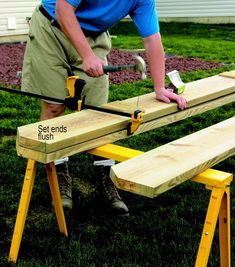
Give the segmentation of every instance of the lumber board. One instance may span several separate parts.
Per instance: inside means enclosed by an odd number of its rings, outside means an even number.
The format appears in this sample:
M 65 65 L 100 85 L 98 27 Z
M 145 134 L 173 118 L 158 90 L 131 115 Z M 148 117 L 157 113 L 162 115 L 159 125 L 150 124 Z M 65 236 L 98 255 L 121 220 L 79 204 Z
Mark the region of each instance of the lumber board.
M 131 114 L 137 109 L 137 107 L 136 103 L 134 104 L 125 103 L 122 101 L 115 101 L 113 102 L 112 102 L 102 105 L 102 107 L 112 110 L 116 111 L 120 111 L 125 112 Z M 144 107 L 142 107 L 138 105 L 138 110 L 141 110 L 142 112 L 146 112 L 145 111 Z
M 40 152 L 49 153 L 57 151 L 66 147 L 70 147 L 74 144 L 81 143 L 106 134 L 111 132 L 115 132 L 120 129 L 125 128 L 129 120 L 127 117 L 124 117 L 107 113 L 91 110 L 83 110 L 83 111 L 70 114 L 52 119 L 34 123 L 26 126 L 18 127 L 17 141 L 20 146 L 27 147 Z M 47 134 L 51 134 L 54 136 L 49 140 L 40 140 L 39 132 L 42 132 L 45 138 Z M 56 129 L 56 132 L 53 130 Z
M 127 137 L 126 130 L 121 130 L 121 131 L 109 134 L 81 143 L 59 150 L 55 152 L 48 153 L 41 152 L 17 145 L 17 152 L 19 156 L 36 160 L 42 163 L 48 163 L 60 158 L 73 155 L 80 152 L 87 151 L 91 149 L 123 139 Z M 152 129 L 154 129 L 192 116 L 215 108 L 235 101 L 235 93 L 215 100 L 213 102 L 205 103 L 190 108 L 172 115 L 165 116 L 149 122 L 141 124 L 138 130 L 134 134 L 134 135 L 142 133 Z
M 18 155 L 36 160 L 43 163 L 48 163 L 61 157 L 68 156 L 81 152 L 112 142 L 128 137 L 126 129 L 130 119 L 127 117 L 110 114 L 92 110 L 83 110 L 83 111 L 70 114 L 53 119 L 18 127 L 17 136 L 17 144 L 16 146 Z M 188 102 L 188 108 L 183 111 L 179 111 L 176 103 L 171 103 L 167 104 L 156 100 L 154 93 L 140 96 L 138 101 L 136 97 L 121 101 L 121 106 L 125 107 L 129 105 L 132 107 L 139 101 L 139 105 L 144 109 L 143 122 L 135 134 L 139 134 L 146 131 L 186 118 L 205 111 L 234 101 L 235 89 L 235 79 L 220 76 L 216 75 L 211 77 L 186 84 L 186 88 L 184 94 Z M 53 133 L 53 140 L 40 140 L 38 135 L 39 131 L 38 127 L 65 127 L 67 131 Z M 116 100 L 113 105 L 117 110 L 118 103 Z
M 134 193 L 148 197 L 153 198 L 191 178 L 231 156 L 235 155 L 235 117 L 231 118 L 209 127 L 154 149 L 134 158 L 125 161 L 114 166 L 112 166 L 110 174 L 112 180 L 118 188 Z
M 203 103 L 208 102 L 212 100 L 228 94 L 234 93 L 235 82 L 233 78 L 224 77 L 219 75 L 215 75 L 210 77 L 188 83 L 186 84 L 185 89 L 183 95 L 187 100 L 188 103 L 187 106 L 190 107 Z M 140 97 L 135 97 L 121 101 L 126 104 L 132 104 L 139 102 L 139 105 L 144 108 L 145 113 L 143 118 L 145 122 L 154 119 L 176 112 L 178 112 L 178 107 L 172 103 L 168 105 L 162 102 L 156 102 L 150 98 L 154 98 L 154 93 L 150 94 L 147 94 Z
M 230 78 L 235 78 L 235 70 L 233 71 L 229 71 L 221 73 L 220 76 L 222 76 Z

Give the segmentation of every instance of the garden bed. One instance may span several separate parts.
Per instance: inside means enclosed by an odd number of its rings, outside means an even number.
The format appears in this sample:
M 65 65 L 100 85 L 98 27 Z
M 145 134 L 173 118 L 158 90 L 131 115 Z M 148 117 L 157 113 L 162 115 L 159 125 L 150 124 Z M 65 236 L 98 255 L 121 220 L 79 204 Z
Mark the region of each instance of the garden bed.
M 20 78 L 16 76 L 18 72 L 22 70 L 24 50 L 25 50 L 25 44 L 0 44 L 0 83 L 8 85 L 20 85 Z M 205 70 L 222 67 L 224 65 L 220 63 L 204 61 L 199 59 L 191 58 L 180 57 L 168 55 L 166 58 L 166 72 L 176 69 L 180 72 L 187 72 L 197 70 Z M 111 65 L 129 64 L 133 63 L 133 56 L 134 52 L 119 50 L 121 49 L 112 49 L 112 50 L 108 58 L 110 66 Z M 133 82 L 140 79 L 140 74 L 130 71 L 124 71 L 116 73 L 110 73 L 110 84 L 120 84 L 124 82 Z M 143 57 L 146 62 L 146 56 L 144 52 L 138 52 L 139 55 Z M 150 74 L 148 69 L 148 71 L 148 77 Z

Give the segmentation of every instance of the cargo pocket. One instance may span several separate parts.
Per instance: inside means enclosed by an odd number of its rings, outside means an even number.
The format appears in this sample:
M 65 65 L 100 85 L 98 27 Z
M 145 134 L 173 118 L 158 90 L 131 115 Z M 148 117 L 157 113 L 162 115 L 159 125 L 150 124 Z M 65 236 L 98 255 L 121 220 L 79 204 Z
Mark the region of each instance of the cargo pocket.
M 31 75 L 32 69 L 32 61 L 31 57 L 32 53 L 32 43 L 34 39 L 34 35 L 32 33 L 30 29 L 28 33 L 28 38 L 24 54 L 23 65 L 22 73 L 21 88 L 22 91 L 30 91 L 30 88 L 32 88 L 32 79 Z

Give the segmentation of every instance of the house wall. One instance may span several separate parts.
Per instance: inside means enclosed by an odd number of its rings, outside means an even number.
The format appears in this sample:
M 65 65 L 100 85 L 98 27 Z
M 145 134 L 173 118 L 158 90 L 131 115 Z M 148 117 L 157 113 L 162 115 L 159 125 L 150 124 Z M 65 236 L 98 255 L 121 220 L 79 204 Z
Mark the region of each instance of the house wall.
M 27 17 L 31 17 L 32 13 L 35 8 L 41 1 L 39 0 L 4 0 L 0 0 L 0 42 L 3 42 L 23 40 L 26 35 L 28 31 L 28 24 L 26 19 Z
M 173 21 L 186 22 L 209 23 L 235 23 L 235 0 L 156 0 L 156 4 L 160 21 L 167 21 L 165 22 Z M 36 6 L 40 4 L 41 0 L 0 0 L 0 42 L 24 41 L 28 32 L 28 24 L 26 18 L 31 17 L 32 13 Z
M 156 0 L 156 4 L 160 21 L 176 21 L 187 22 L 192 21 L 190 22 L 207 23 L 235 23 L 235 0 Z

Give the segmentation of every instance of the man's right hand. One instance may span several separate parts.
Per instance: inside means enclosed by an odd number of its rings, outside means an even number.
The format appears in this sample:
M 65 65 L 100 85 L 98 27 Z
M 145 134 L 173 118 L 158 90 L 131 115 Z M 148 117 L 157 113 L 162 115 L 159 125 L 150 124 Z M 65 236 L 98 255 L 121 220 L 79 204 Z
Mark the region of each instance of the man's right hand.
M 98 77 L 104 75 L 103 67 L 105 63 L 105 62 L 100 59 L 100 58 L 95 55 L 91 55 L 83 59 L 83 62 L 82 67 L 85 73 L 89 76 L 94 77 Z
M 56 15 L 62 30 L 76 50 L 82 59 L 83 63 L 82 67 L 84 71 L 88 75 L 92 77 L 98 77 L 104 75 L 103 68 L 104 62 L 99 58 L 95 55 L 86 38 L 74 13 L 76 8 L 69 3 L 65 0 L 56 0 Z

